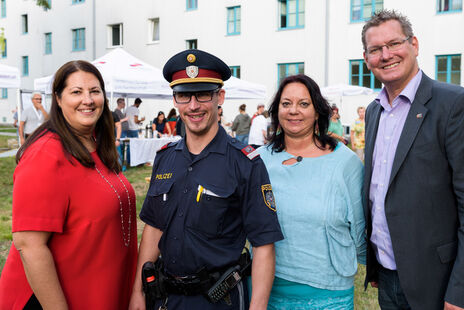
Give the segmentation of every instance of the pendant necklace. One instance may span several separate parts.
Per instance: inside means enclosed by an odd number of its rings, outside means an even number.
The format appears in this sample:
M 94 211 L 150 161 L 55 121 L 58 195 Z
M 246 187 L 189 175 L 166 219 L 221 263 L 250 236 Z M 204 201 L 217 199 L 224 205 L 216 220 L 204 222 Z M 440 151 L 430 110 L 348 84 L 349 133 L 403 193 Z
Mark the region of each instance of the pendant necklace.
M 126 192 L 128 201 L 128 208 L 129 210 L 127 240 L 126 239 L 126 233 L 124 227 L 123 206 L 122 200 L 121 197 L 118 192 L 115 188 L 96 166 L 95 167 L 96 171 L 98 172 L 101 177 L 102 177 L 115 193 L 117 195 L 119 203 L 121 220 L 121 224 L 124 246 L 128 247 L 130 243 L 131 225 L 131 204 L 129 192 L 126 186 L 119 176 L 115 171 L 115 173 L 117 177 L 123 186 Z

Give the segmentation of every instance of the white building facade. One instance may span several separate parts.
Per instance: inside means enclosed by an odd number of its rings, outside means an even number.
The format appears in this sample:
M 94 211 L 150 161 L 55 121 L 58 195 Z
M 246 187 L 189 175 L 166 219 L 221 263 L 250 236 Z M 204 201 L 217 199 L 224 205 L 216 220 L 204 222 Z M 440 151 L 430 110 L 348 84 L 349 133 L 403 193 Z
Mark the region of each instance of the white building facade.
M 362 55 L 361 32 L 364 22 L 374 10 L 382 8 L 396 9 L 409 17 L 419 41 L 419 66 L 430 77 L 464 86 L 462 58 L 464 51 L 464 17 L 462 0 L 413 0 L 409 1 L 391 0 L 157 0 L 50 0 L 51 9 L 45 10 L 37 6 L 35 0 L 0 0 L 0 24 L 6 39 L 6 49 L 0 63 L 18 67 L 22 73 L 21 88 L 33 90 L 33 79 L 53 74 L 64 62 L 75 59 L 93 60 L 120 46 L 138 58 L 160 69 L 172 55 L 189 47 L 202 49 L 218 56 L 231 66 L 234 75 L 248 81 L 266 85 L 269 97 L 261 102 L 268 104 L 279 83 L 279 79 L 289 74 L 304 73 L 312 77 L 321 87 L 340 83 L 364 86 L 379 90 L 382 86 L 365 67 Z M 0 95 L 0 123 L 11 123 L 16 98 L 11 90 Z M 225 108 L 226 113 L 235 114 L 235 108 Z M 247 111 L 254 114 L 254 106 Z M 369 104 L 370 99 L 360 105 Z

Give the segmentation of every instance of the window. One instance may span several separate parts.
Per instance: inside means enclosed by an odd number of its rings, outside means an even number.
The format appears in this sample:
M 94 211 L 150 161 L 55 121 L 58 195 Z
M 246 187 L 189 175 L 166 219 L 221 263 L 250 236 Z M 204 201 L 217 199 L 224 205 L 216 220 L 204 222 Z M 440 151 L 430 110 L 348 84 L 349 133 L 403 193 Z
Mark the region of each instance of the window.
M 186 0 L 186 9 L 189 10 L 194 10 L 198 8 L 198 0 Z
M 279 4 L 279 18 L 280 16 L 279 24 L 279 28 L 283 29 L 294 28 L 304 28 L 304 14 L 305 0 L 278 0 Z
M 197 39 L 194 39 L 190 40 L 186 40 L 186 43 L 187 49 L 197 49 L 198 47 L 197 43 Z
M 52 33 L 45 33 L 45 54 L 52 54 Z
M 236 7 L 231 7 L 227 8 L 227 34 L 230 35 L 235 35 L 240 34 L 241 30 L 241 7 L 239 6 L 234 6 Z
M 1 0 L 0 3 L 1 15 L 0 13 L 1 18 L 2 18 L 6 17 L 6 0 Z
M 29 65 L 28 56 L 22 56 L 22 76 L 28 76 L 29 74 Z
M 76 29 L 73 29 L 72 32 L 72 50 L 75 51 L 81 51 L 85 50 L 85 28 L 80 28 Z
M 3 99 L 7 99 L 8 97 L 8 89 L 6 88 L 2 88 L 1 97 Z
M 22 32 L 23 34 L 27 34 L 28 32 L 28 18 L 27 14 L 23 14 L 25 15 L 21 15 L 22 25 Z
M 149 37 L 148 41 L 151 42 L 156 42 L 160 40 L 160 33 L 159 18 L 152 18 L 154 19 L 149 19 Z
M 460 85 L 461 83 L 461 55 L 441 55 L 436 57 L 436 80 L 437 80 L 453 84 Z
M 123 25 L 121 24 L 117 24 L 113 25 L 109 25 L 108 28 L 108 37 L 109 47 L 115 47 L 122 46 L 123 44 Z
M 302 62 L 300 63 L 290 63 L 278 64 L 278 84 L 280 84 L 281 80 L 288 76 L 299 74 L 304 74 L 304 63 Z
M 349 80 L 350 85 L 362 86 L 373 89 L 382 89 L 382 84 L 367 67 L 363 59 L 357 60 L 350 60 L 350 82 Z
M 6 58 L 7 56 L 7 39 L 4 39 L 3 43 L 2 58 Z
M 351 0 L 351 11 L 350 16 L 351 22 L 360 22 L 368 20 L 375 12 L 383 9 L 383 0 Z
M 72 4 L 76 4 L 83 3 L 86 1 L 84 0 L 72 0 Z
M 438 0 L 438 4 L 437 9 L 438 12 L 451 12 L 462 11 L 462 0 Z
M 240 66 L 231 66 L 230 68 L 232 75 L 233 76 L 237 78 L 240 78 L 240 73 L 241 69 L 240 71 Z

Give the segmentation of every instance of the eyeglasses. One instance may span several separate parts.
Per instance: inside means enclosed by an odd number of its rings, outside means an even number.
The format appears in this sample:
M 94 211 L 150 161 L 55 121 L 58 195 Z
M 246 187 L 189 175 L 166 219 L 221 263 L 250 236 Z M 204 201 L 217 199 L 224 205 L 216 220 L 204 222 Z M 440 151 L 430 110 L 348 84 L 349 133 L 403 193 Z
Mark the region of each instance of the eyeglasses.
M 197 102 L 208 102 L 212 100 L 214 94 L 219 92 L 219 87 L 218 89 L 210 91 L 190 92 L 175 92 L 173 93 L 176 103 L 182 104 L 186 104 L 190 102 L 192 96 L 195 96 Z
M 392 41 L 386 44 L 378 46 L 374 46 L 366 49 L 367 55 L 376 57 L 378 56 L 382 53 L 383 47 L 385 47 L 390 51 L 395 51 L 400 49 L 405 42 L 409 40 L 412 36 L 409 36 L 405 38 L 406 39 Z

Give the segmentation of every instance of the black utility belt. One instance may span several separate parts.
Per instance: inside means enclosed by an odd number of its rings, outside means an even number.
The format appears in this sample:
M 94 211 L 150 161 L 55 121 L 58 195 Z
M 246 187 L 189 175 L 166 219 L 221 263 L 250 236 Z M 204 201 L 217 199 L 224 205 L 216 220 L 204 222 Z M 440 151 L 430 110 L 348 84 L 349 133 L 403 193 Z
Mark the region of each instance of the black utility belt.
M 167 298 L 169 294 L 190 296 L 199 295 L 204 295 L 210 302 L 215 303 L 222 299 L 244 278 L 251 274 L 251 259 L 248 251 L 241 255 L 239 262 L 235 265 L 219 271 L 211 272 L 203 270 L 193 276 L 179 277 L 166 273 L 160 257 L 155 263 L 147 262 L 143 265 L 142 272 L 142 278 L 143 288 L 145 293 L 147 306 L 154 305 L 155 300 L 163 299 Z

